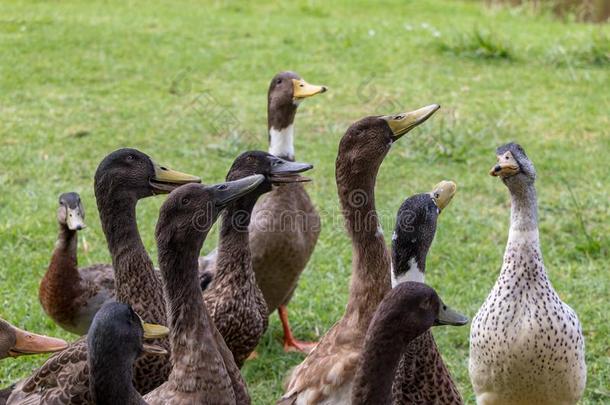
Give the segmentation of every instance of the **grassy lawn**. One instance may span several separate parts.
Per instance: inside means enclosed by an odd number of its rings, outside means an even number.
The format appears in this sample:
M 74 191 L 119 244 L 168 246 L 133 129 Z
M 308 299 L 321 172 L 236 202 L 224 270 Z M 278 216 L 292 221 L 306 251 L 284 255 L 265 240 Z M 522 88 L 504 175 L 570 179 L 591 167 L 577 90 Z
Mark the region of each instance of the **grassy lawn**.
M 338 142 L 349 124 L 367 115 L 396 113 L 436 102 L 443 106 L 437 115 L 394 147 L 381 168 L 376 195 L 388 242 L 398 206 L 409 195 L 426 190 L 443 178 L 457 181 L 459 192 L 440 220 L 436 238 L 428 259 L 428 281 L 449 304 L 473 316 L 496 280 L 508 232 L 509 204 L 507 188 L 486 173 L 495 161 L 495 147 L 512 139 L 521 143 L 536 165 L 543 251 L 549 275 L 560 296 L 578 312 L 586 334 L 588 378 L 584 404 L 610 402 L 608 247 L 610 243 L 608 154 L 610 149 L 610 26 L 565 23 L 524 10 L 486 9 L 479 2 L 435 1 L 399 1 L 376 4 L 347 2 L 332 6 L 324 2 L 283 2 L 254 6 L 246 2 L 165 2 L 152 6 L 146 2 L 1 2 L 0 8 L 0 316 L 28 329 L 74 340 L 44 315 L 37 298 L 38 284 L 48 263 L 56 235 L 55 211 L 59 193 L 77 190 L 84 200 L 89 228 L 80 234 L 79 265 L 110 261 L 95 206 L 91 180 L 98 163 L 109 152 L 124 145 L 138 148 L 170 167 L 200 175 L 207 182 L 221 181 L 237 153 L 249 149 L 266 149 L 266 92 L 269 80 L 278 70 L 295 70 L 310 82 L 329 85 L 329 92 L 304 102 L 297 115 L 296 158 L 316 165 L 308 190 L 323 216 L 322 235 L 291 305 L 291 320 L 298 337 L 315 339 L 339 318 L 347 300 L 352 252 L 339 215 L 334 176 L 334 164 Z M 281 328 L 275 313 L 258 349 L 259 357 L 243 368 L 255 404 L 268 404 L 280 397 L 285 373 L 303 359 L 300 354 L 284 354 L 280 346 Z M 469 327 L 435 329 L 436 340 L 468 404 L 475 402 L 467 371 Z M 138 205 L 139 229 L 155 262 L 154 226 L 163 197 L 144 200 Z M 0 366 L 1 386 L 27 375 L 46 358 L 5 359 Z M 206 241 L 206 252 L 216 244 L 215 233 Z

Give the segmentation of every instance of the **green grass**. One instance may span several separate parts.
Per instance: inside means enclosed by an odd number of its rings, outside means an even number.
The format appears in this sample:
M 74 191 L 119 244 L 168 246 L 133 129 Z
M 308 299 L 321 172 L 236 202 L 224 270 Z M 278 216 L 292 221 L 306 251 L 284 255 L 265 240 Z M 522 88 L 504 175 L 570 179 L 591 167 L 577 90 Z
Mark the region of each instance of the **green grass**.
M 0 274 L 2 317 L 28 329 L 73 339 L 46 317 L 38 304 L 37 287 L 48 262 L 56 234 L 55 212 L 57 196 L 64 191 L 79 191 L 88 210 L 86 238 L 90 250 L 79 249 L 81 265 L 110 261 L 95 206 L 91 181 L 97 164 L 108 152 L 123 146 L 137 147 L 165 165 L 201 175 L 206 182 L 219 182 L 240 150 L 266 148 L 266 88 L 275 72 L 291 68 L 311 82 L 329 85 L 329 92 L 303 103 L 297 116 L 296 158 L 315 164 L 309 191 L 324 218 L 319 243 L 290 307 L 292 324 L 298 337 L 315 339 L 342 315 L 347 298 L 351 251 L 339 214 L 334 179 L 334 163 L 338 142 L 348 125 L 365 115 L 394 113 L 437 102 L 444 106 L 436 116 L 394 147 L 382 166 L 377 187 L 377 203 L 388 239 L 399 203 L 410 194 L 425 191 L 444 177 L 458 182 L 459 192 L 442 217 L 428 263 L 428 282 L 437 289 L 446 302 L 473 316 L 497 278 L 508 230 L 509 198 L 504 186 L 486 173 L 495 161 L 494 147 L 510 140 L 520 141 L 537 166 L 542 244 L 549 275 L 560 296 L 578 312 L 586 334 L 588 381 L 583 404 L 610 402 L 608 250 L 609 238 L 610 67 L 607 55 L 607 39 L 610 28 L 552 20 L 546 16 L 523 15 L 507 9 L 487 9 L 475 2 L 444 1 L 431 2 L 403 1 L 376 3 L 281 2 L 255 6 L 245 2 L 164 2 L 153 6 L 144 2 L 0 2 Z M 281 352 L 281 326 L 274 314 L 258 349 L 259 357 L 243 369 L 254 403 L 268 404 L 281 395 L 283 377 L 303 356 Z M 468 328 L 436 328 L 437 342 L 468 404 L 475 402 L 467 374 Z M 510 49 L 510 60 L 440 50 L 439 43 L 455 44 L 480 30 L 494 35 L 480 37 L 489 49 Z M 140 231 L 152 257 L 156 259 L 154 227 L 162 197 L 143 200 L 138 207 Z M 0 382 L 4 385 L 25 376 L 45 360 L 39 357 L 3 360 L 0 366 Z M 558 48 L 575 52 L 563 52 L 580 63 L 557 63 L 548 52 Z M 206 252 L 217 242 L 213 234 L 205 245 Z M 593 50 L 583 60 L 575 50 Z

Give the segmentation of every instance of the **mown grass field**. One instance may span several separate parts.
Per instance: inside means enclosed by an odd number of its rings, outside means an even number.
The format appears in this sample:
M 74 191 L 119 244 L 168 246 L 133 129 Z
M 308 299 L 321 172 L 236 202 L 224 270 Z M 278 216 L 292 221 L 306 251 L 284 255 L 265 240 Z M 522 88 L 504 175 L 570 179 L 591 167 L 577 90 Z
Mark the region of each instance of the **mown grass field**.
M 389 242 L 396 210 L 406 196 L 425 191 L 442 179 L 454 179 L 459 185 L 458 194 L 440 219 L 436 239 L 428 259 L 428 281 L 448 303 L 473 317 L 498 276 L 508 230 L 509 200 L 506 187 L 486 174 L 495 160 L 494 148 L 512 139 L 521 143 L 536 165 L 542 247 L 549 275 L 560 296 L 578 312 L 586 335 L 588 378 L 583 404 L 608 403 L 610 377 L 608 248 L 609 244 L 610 62 L 610 27 L 562 22 L 521 9 L 486 9 L 479 2 L 435 1 L 401 1 L 377 3 L 278 2 L 255 6 L 245 2 L 96 2 L 0 2 L 0 316 L 28 329 L 74 340 L 44 315 L 37 298 L 38 284 L 48 263 L 56 235 L 55 210 L 60 192 L 79 191 L 87 209 L 88 229 L 82 232 L 79 249 L 80 265 L 110 261 L 93 198 L 92 179 L 98 163 L 109 152 L 125 145 L 138 148 L 170 167 L 200 175 L 207 182 L 220 182 L 239 151 L 266 148 L 266 93 L 269 80 L 278 70 L 295 70 L 310 82 L 329 85 L 329 92 L 302 103 L 296 121 L 296 158 L 316 165 L 308 190 L 323 216 L 322 235 L 290 308 L 293 327 L 298 337 L 316 339 L 341 316 L 347 297 L 352 252 L 339 215 L 333 169 L 339 139 L 350 123 L 367 115 L 396 113 L 432 103 L 443 105 L 438 114 L 394 147 L 381 168 L 375 196 Z M 275 313 L 258 349 L 259 357 L 243 369 L 255 404 L 269 404 L 281 395 L 284 375 L 303 358 L 301 354 L 284 354 L 280 346 L 281 328 Z M 469 328 L 435 328 L 434 335 L 467 403 L 475 402 L 467 371 Z M 154 227 L 163 196 L 142 201 L 138 207 L 139 230 L 155 262 Z M 0 364 L 0 382 L 3 386 L 30 373 L 45 357 L 6 359 Z M 205 251 L 216 245 L 216 235 L 209 236 Z

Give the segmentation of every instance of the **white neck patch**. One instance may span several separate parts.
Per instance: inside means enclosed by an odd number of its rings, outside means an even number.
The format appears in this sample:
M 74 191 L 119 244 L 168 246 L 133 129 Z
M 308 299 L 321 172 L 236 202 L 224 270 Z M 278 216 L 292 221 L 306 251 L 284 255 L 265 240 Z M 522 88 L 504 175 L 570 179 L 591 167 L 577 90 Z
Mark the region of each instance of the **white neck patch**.
M 391 280 L 393 288 L 400 284 L 404 282 L 417 282 L 424 283 L 425 279 L 425 276 L 423 272 L 419 270 L 415 258 L 411 258 L 409 261 L 409 268 L 406 273 L 401 274 L 396 277 L 393 266 L 392 264 L 391 269 Z
M 279 157 L 287 157 L 293 160 L 294 156 L 294 146 L 293 142 L 294 130 L 294 124 L 291 124 L 287 127 L 279 130 L 273 127 L 270 128 L 269 133 L 270 138 L 269 153 Z

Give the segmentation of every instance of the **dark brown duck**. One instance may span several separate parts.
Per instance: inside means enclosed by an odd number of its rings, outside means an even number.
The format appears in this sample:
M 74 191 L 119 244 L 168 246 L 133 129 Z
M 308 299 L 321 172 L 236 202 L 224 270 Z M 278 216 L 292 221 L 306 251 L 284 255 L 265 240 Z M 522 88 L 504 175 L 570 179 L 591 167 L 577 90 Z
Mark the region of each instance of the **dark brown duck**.
M 211 404 L 220 405 L 249 404 L 250 401 L 245 384 L 233 359 L 232 355 L 214 324 L 201 297 L 201 290 L 198 280 L 198 256 L 207 234 L 222 209 L 237 199 L 255 190 L 264 180 L 263 175 L 255 175 L 213 186 L 187 185 L 174 191 L 162 206 L 156 231 L 160 268 L 166 297 L 168 318 L 171 330 L 172 369 L 167 382 L 145 396 L 145 400 L 152 404 Z
M 253 270 L 249 237 L 249 228 L 252 211 L 259 197 L 271 191 L 274 186 L 278 186 L 275 192 L 280 193 L 291 185 L 306 180 L 298 174 L 312 168 L 311 164 L 288 161 L 265 152 L 251 151 L 242 154 L 235 160 L 227 176 L 227 181 L 240 179 L 252 175 L 258 174 L 263 176 L 264 180 L 256 189 L 229 204 L 223 216 L 217 252 L 214 280 L 204 293 L 204 299 L 216 326 L 233 354 L 239 368 L 255 348 L 268 325 L 268 309 Z
M 158 324 L 165 324 L 165 309 L 160 280 L 154 273 L 152 262 L 145 249 L 138 232 L 135 209 L 138 200 L 161 193 L 166 193 L 183 184 L 201 181 L 197 177 L 170 170 L 156 164 L 146 155 L 138 150 L 126 148 L 111 153 L 99 164 L 95 177 L 95 194 L 104 232 L 112 258 L 112 264 L 115 271 L 116 298 L 118 302 L 129 304 L 145 321 Z M 48 360 L 28 378 L 19 382 L 8 400 L 8 404 L 69 403 L 91 403 L 87 362 L 87 341 L 81 338 L 66 349 Z M 166 380 L 170 370 L 170 364 L 167 356 L 142 356 L 136 361 L 134 373 L 134 385 L 139 392 L 148 392 Z
M 419 337 L 433 326 L 438 325 L 462 325 L 467 322 L 467 318 L 446 306 L 433 289 L 420 282 L 403 282 L 391 290 L 379 305 L 374 315 L 367 333 L 361 358 L 354 382 L 352 393 L 351 404 L 356 405 L 386 405 L 399 403 L 444 404 L 452 403 L 435 400 L 427 401 L 422 397 L 418 398 L 412 397 L 413 402 L 397 402 L 392 400 L 392 383 L 401 355 Z M 442 389 L 442 385 L 430 388 Z

